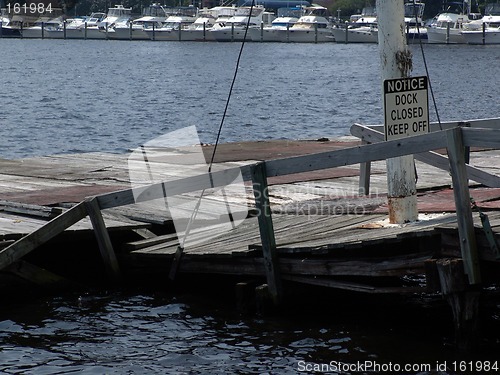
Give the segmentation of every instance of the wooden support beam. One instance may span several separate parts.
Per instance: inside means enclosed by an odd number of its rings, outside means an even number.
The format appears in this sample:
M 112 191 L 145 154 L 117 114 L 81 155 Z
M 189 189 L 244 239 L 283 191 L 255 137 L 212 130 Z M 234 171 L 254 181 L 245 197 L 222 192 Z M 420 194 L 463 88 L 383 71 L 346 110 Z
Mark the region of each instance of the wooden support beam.
M 257 213 L 265 267 L 268 288 L 275 304 L 277 305 L 281 302 L 282 294 L 282 288 L 281 281 L 277 259 L 277 254 L 275 238 L 270 206 L 268 186 L 267 184 L 266 163 L 260 163 L 255 165 L 252 171 L 252 176 L 255 199 Z
M 105 265 L 106 271 L 111 280 L 118 281 L 120 278 L 120 270 L 116 256 L 106 227 L 102 215 L 97 199 L 93 197 L 85 200 L 84 203 L 93 226 L 95 235 L 97 240 L 101 255 Z
M 84 218 L 87 214 L 84 203 L 83 202 L 74 206 L 62 214 L 53 219 L 43 226 L 18 240 L 9 246 L 0 251 L 0 270 L 17 261 L 27 254 L 65 230 L 72 225 Z
M 478 284 L 481 282 L 479 260 L 475 236 L 467 174 L 465 164 L 465 149 L 462 137 L 462 131 L 459 127 L 446 132 L 448 143 L 448 156 L 450 164 L 455 201 L 458 227 L 462 257 L 464 262 L 465 272 L 468 276 L 470 285 Z
M 11 272 L 17 276 L 41 286 L 60 289 L 64 289 L 76 285 L 67 279 L 42 268 L 22 260 L 20 260 L 5 268 L 5 271 Z

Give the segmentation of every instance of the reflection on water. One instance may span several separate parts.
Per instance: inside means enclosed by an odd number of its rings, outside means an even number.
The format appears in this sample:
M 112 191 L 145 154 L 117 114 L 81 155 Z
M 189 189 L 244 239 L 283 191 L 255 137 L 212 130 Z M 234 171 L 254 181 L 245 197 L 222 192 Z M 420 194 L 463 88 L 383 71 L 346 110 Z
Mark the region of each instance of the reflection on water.
M 76 372 L 93 374 L 154 373 L 183 374 L 296 374 L 298 370 L 315 365 L 331 366 L 336 363 L 353 363 L 369 361 L 380 364 L 428 363 L 434 365 L 438 361 L 450 363 L 458 358 L 450 342 L 450 330 L 440 317 L 439 310 L 429 313 L 429 321 L 420 315 L 426 315 L 424 308 L 417 315 L 408 308 L 392 310 L 376 303 L 370 305 L 369 299 L 349 307 L 349 298 L 308 308 L 295 303 L 297 311 L 289 310 L 285 314 L 267 317 L 243 316 L 236 312 L 231 299 L 223 301 L 214 296 L 186 295 L 178 297 L 158 292 L 134 294 L 114 292 L 107 294 L 99 293 L 77 296 L 49 297 L 9 303 L 0 314 L 0 337 L 2 344 L 0 351 L 0 372 L 7 373 L 59 374 Z M 481 354 L 487 359 L 494 361 L 498 343 Z

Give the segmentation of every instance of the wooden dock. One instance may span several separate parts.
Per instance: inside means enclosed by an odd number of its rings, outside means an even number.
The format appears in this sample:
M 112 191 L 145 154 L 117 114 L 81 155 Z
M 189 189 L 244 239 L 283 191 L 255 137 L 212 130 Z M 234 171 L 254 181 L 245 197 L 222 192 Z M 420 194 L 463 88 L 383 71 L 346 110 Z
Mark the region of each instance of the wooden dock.
M 259 280 L 277 304 L 282 299 L 282 290 L 299 283 L 366 293 L 407 294 L 422 293 L 464 296 L 456 304 L 463 310 L 474 299 L 469 297 L 478 287 L 496 285 L 499 280 L 500 253 L 496 244 L 500 235 L 500 164 L 493 162 L 500 157 L 500 138 L 494 130 L 499 121 L 473 122 L 472 129 L 445 123 L 445 129 L 409 139 L 380 143 L 376 127 L 353 126 L 352 132 L 361 139 L 350 137 L 338 140 L 248 142 L 220 145 L 216 157 L 217 165 L 225 168 L 209 174 L 186 177 L 189 169 L 182 160 L 172 161 L 159 152 L 147 161 L 156 168 L 170 164 L 161 175 L 165 182 L 148 179 L 132 188 L 144 170 L 131 171 L 129 155 L 101 153 L 44 156 L 19 160 L 0 160 L 0 269 L 11 285 L 12 277 L 50 286 L 91 284 L 106 277 L 114 282 L 145 283 L 169 276 L 174 279 L 177 273 L 231 275 Z M 192 233 L 193 244 L 182 246 L 176 233 L 174 215 L 165 203 L 170 194 L 185 197 L 186 202 L 197 198 L 194 192 L 224 186 L 231 182 L 235 172 L 241 173 L 244 189 L 227 191 L 226 204 L 248 207 L 248 216 L 232 229 L 213 236 L 216 219 L 224 216 L 220 199 L 207 193 L 208 214 L 200 213 L 201 229 Z M 402 225 L 389 224 L 387 219 L 385 159 L 408 153 L 416 155 L 419 221 Z M 212 147 L 204 145 L 201 150 L 209 157 Z M 136 203 L 138 190 L 145 202 Z M 92 278 L 84 267 L 92 267 Z

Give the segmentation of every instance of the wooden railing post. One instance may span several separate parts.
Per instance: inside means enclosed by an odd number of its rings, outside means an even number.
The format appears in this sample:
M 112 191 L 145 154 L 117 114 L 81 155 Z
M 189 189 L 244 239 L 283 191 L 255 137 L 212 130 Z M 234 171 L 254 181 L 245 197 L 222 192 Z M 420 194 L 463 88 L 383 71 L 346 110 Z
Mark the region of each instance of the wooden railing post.
M 269 199 L 267 180 L 266 167 L 264 162 L 255 165 L 252 169 L 252 178 L 255 201 L 258 218 L 259 228 L 263 252 L 264 262 L 269 291 L 276 306 L 281 302 L 282 292 L 281 280 L 278 265 L 275 239 Z
M 95 235 L 97 240 L 101 255 L 105 265 L 108 276 L 117 282 L 120 278 L 120 271 L 117 259 L 106 227 L 100 209 L 97 199 L 93 197 L 85 200 L 85 206 L 93 226 Z
M 371 166 L 371 162 L 367 161 L 360 164 L 359 190 L 359 194 L 367 196 L 370 192 L 370 182 Z M 364 140 L 362 140 L 362 145 L 368 144 L 368 142 Z
M 459 127 L 447 131 L 447 147 L 450 164 L 455 201 L 461 251 L 464 264 L 464 269 L 471 285 L 481 283 L 479 263 L 472 213 L 466 166 L 465 161 L 465 149 L 462 135 L 462 131 Z

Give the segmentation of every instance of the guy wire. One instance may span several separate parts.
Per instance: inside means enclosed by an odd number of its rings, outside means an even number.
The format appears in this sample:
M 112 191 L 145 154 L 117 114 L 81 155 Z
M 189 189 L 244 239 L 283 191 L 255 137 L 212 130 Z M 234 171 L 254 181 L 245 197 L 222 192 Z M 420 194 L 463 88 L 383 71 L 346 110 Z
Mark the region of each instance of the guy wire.
M 250 23 L 250 21 L 253 11 L 255 0 L 252 0 L 242 43 L 241 44 L 232 81 L 230 87 L 224 110 L 219 127 L 214 147 L 209 164 L 208 173 L 211 173 L 214 160 L 216 152 L 220 137 L 232 94 L 233 88 L 236 81 L 239 66 L 245 43 L 247 38 L 247 34 Z M 199 197 L 196 205 L 192 212 L 186 228 L 185 234 L 182 242 L 181 249 L 183 249 L 187 238 L 190 232 L 191 227 L 194 220 L 195 219 L 200 207 L 201 201 L 205 192 L 205 189 L 203 189 Z M 231 222 L 233 222 L 231 213 L 229 211 L 229 215 Z M 209 179 L 212 179 L 211 175 Z
M 433 90 L 429 73 L 425 55 L 422 40 L 420 37 L 420 26 L 418 17 L 417 13 L 416 0 L 413 0 L 414 8 L 414 12 L 415 22 L 417 26 L 417 33 L 419 36 L 419 44 L 422 56 L 422 58 L 425 70 L 432 99 L 435 110 L 438 123 L 440 130 L 443 130 L 440 118 L 438 109 Z

